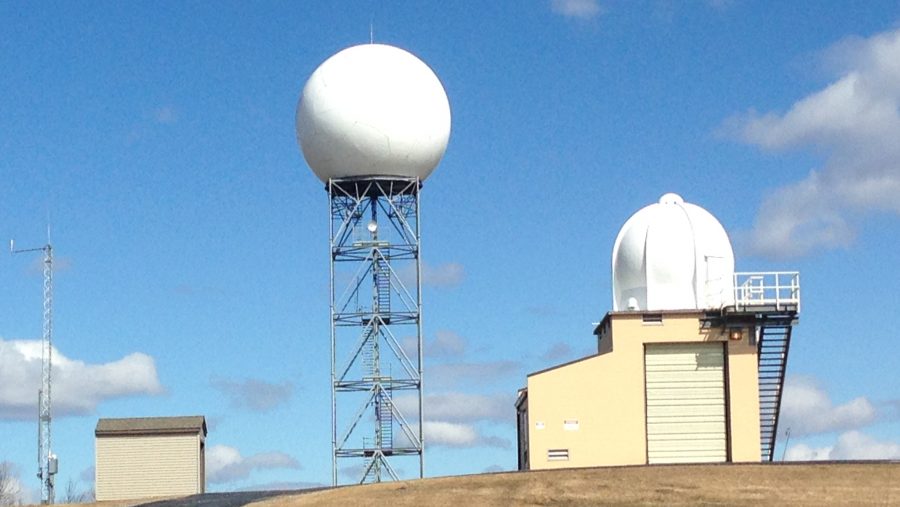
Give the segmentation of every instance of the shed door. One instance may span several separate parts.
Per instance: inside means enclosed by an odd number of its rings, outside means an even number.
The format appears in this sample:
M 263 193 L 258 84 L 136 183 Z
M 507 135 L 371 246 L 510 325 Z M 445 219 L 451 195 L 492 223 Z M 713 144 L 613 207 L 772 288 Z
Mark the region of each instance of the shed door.
M 724 371 L 724 343 L 701 343 L 697 344 L 647 344 L 645 351 L 646 395 L 647 413 L 647 446 L 649 463 L 723 462 L 727 460 L 727 446 Z

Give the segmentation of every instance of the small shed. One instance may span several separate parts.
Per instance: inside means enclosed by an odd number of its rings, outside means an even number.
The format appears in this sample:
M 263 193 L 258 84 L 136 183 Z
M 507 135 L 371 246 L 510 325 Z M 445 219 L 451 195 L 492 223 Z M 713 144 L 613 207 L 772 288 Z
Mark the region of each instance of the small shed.
M 98 501 L 135 499 L 155 497 L 192 495 L 205 492 L 205 440 L 207 433 L 205 418 L 201 416 L 185 416 L 181 417 L 163 417 L 99 419 L 95 432 L 95 481 L 96 497 Z

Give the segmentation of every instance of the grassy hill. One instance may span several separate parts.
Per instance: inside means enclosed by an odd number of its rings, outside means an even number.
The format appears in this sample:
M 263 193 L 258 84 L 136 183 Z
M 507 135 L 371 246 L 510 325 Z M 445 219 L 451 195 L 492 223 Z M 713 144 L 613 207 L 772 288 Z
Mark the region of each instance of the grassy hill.
M 462 476 L 348 487 L 301 494 L 291 494 L 269 498 L 250 505 L 257 507 L 277 507 L 319 505 L 451 506 L 455 507 L 488 506 L 570 505 L 575 506 L 616 505 L 687 505 L 708 504 L 731 505 L 758 505 L 764 502 L 779 505 L 900 505 L 900 463 L 807 463 L 807 464 L 656 466 L 601 468 Z
M 448 507 L 515 506 L 678 505 L 889 505 L 900 505 L 900 462 L 850 462 L 818 463 L 715 465 L 666 465 L 576 469 L 460 476 L 336 488 L 317 491 L 289 491 L 218 493 L 180 498 L 122 502 L 98 502 L 96 507 L 128 507 L 142 505 L 149 507 L 237 506 L 270 507 L 371 505 Z

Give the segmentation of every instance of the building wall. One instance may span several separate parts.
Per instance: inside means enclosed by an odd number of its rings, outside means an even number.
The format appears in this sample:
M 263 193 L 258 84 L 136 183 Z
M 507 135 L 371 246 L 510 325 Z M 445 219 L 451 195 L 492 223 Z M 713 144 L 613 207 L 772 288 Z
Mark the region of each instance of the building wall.
M 133 499 L 197 494 L 204 491 L 202 439 L 199 434 L 192 435 L 118 436 L 102 436 L 96 438 L 95 459 L 96 468 L 95 477 L 96 496 L 98 501 Z
M 760 461 L 760 447 L 756 358 L 755 346 L 749 343 L 749 331 L 745 330 L 740 341 L 729 340 L 723 329 L 703 329 L 698 311 L 681 314 L 665 312 L 661 322 L 645 323 L 640 313 L 611 314 L 608 323 L 601 332 L 598 355 L 528 376 L 527 389 L 529 468 L 537 469 L 608 465 L 647 464 L 644 365 L 644 346 L 648 343 L 702 342 L 706 341 L 727 342 L 728 409 L 731 461 Z M 569 455 L 566 461 L 548 460 L 548 450 L 568 449 Z
M 750 340 L 752 330 L 743 329 L 741 341 L 728 340 L 728 362 L 727 366 L 731 455 L 731 462 L 760 462 L 761 456 L 757 347 Z

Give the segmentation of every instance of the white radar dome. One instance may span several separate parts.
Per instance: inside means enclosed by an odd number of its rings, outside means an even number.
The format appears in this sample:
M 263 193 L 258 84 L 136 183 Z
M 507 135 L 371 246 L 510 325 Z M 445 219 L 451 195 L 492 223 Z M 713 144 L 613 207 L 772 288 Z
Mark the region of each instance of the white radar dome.
M 366 44 L 347 48 L 330 57 L 315 70 L 303 89 L 296 113 L 296 134 L 305 160 L 316 175 L 325 183 L 331 178 L 387 176 L 427 178 L 442 158 L 449 140 L 451 120 L 449 103 L 444 89 L 436 75 L 424 62 L 405 50 L 383 44 Z
M 638 310 L 649 311 L 720 308 L 734 303 L 733 287 L 734 261 L 733 251 L 728 235 L 717 219 L 703 208 L 686 202 L 677 194 L 670 193 L 662 196 L 658 203 L 644 207 L 628 219 L 617 236 L 612 255 L 614 311 Z

